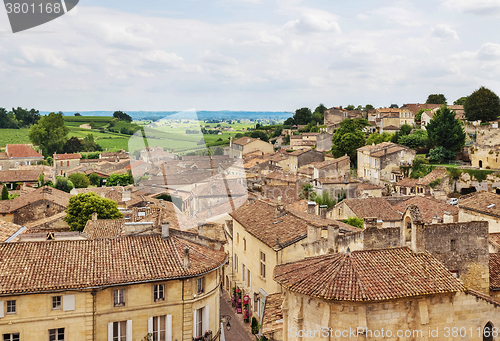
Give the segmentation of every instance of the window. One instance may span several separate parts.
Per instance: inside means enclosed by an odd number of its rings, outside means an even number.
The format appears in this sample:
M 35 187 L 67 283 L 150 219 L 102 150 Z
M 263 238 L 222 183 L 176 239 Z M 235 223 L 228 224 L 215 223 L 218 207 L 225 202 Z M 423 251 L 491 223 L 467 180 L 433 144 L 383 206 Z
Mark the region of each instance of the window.
M 8 301 L 7 302 L 7 308 L 6 313 L 9 314 L 15 314 L 16 312 L 16 301 L 14 300 L 10 300 Z
M 246 250 L 246 240 L 247 239 L 243 238 L 243 246 L 245 252 Z
M 153 341 L 165 341 L 166 339 L 166 316 L 160 316 L 156 317 L 153 317 L 153 326 L 152 331 Z
M 239 233 L 237 233 L 236 238 L 237 236 L 236 240 L 239 245 Z
M 247 279 L 246 283 L 247 287 L 250 287 L 251 281 L 251 273 L 247 267 L 247 272 L 246 281 Z
M 236 272 L 238 272 L 238 258 L 236 254 L 235 253 L 234 263 L 234 267 Z
M 203 277 L 197 279 L 197 293 L 199 294 L 204 292 L 204 282 L 205 278 Z
M 59 328 L 55 329 L 50 329 L 49 332 L 49 341 L 63 341 L 65 340 L 64 335 L 64 328 Z
M 63 165 L 63 161 L 60 162 L 61 168 Z
M 165 296 L 164 295 L 164 285 L 162 284 L 157 284 L 159 285 L 154 285 L 154 301 L 160 301 L 164 300 Z
M 20 339 L 20 333 L 12 333 L 8 334 L 3 334 L 3 341 L 19 341 Z
M 116 289 L 118 290 L 114 290 L 114 306 L 123 306 L 125 305 L 124 294 L 124 289 Z
M 242 274 L 241 272 L 242 280 L 245 284 L 246 282 L 246 269 L 244 264 L 242 264 Z
M 70 161 L 67 161 L 67 166 L 69 166 L 70 165 Z
M 112 325 L 112 340 L 115 341 L 125 341 L 127 340 L 126 335 L 127 325 L 127 321 L 122 321 L 118 322 L 113 322 Z
M 194 338 L 198 337 L 203 336 L 204 333 L 209 330 L 209 321 L 210 317 L 209 312 L 209 307 L 208 305 L 194 311 L 193 322 L 193 336 Z
M 264 253 L 262 252 L 260 252 L 260 274 L 264 279 L 266 276 L 266 270 L 265 265 L 266 257 Z
M 456 240 L 452 239 L 450 242 L 450 249 L 451 251 L 455 251 L 456 247 Z
M 52 299 L 52 309 L 55 310 L 61 309 L 62 299 L 62 297 L 60 296 L 53 296 Z

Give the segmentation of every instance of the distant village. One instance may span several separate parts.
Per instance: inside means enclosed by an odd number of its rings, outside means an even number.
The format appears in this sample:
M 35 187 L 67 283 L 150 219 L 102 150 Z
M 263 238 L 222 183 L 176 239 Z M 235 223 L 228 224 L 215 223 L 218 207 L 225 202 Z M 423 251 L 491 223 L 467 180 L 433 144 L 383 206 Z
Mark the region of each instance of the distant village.
M 137 153 L 100 151 L 95 159 L 84 158 L 81 152 L 52 154 L 53 165 L 43 164 L 46 159 L 33 144 L 7 144 L 0 156 L 0 181 L 4 186 L 0 208 L 0 332 L 5 340 L 201 341 L 226 340 L 225 333 L 238 324 L 246 331 L 241 340 L 278 341 L 313 340 L 500 340 L 500 162 L 500 132 L 497 119 L 472 119 L 465 104 L 419 103 L 383 108 L 324 108 L 316 125 L 288 120 L 273 137 L 250 133 L 232 138 L 219 155 L 180 155 L 155 145 L 153 139 Z

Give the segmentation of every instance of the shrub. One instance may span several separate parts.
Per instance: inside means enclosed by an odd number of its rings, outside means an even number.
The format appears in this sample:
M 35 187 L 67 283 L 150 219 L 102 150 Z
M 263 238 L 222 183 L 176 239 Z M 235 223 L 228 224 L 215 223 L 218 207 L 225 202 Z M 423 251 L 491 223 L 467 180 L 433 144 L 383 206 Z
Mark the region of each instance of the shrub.
M 429 185 L 430 187 L 434 189 L 437 186 L 441 183 L 441 178 L 437 178 L 439 179 L 436 179 L 430 182 Z
M 258 334 L 259 330 L 259 323 L 258 323 L 256 318 L 252 316 L 251 325 L 252 334 Z
M 364 220 L 361 218 L 354 216 L 353 217 L 349 217 L 348 219 L 343 220 L 343 222 L 349 225 L 362 229 L 363 227 Z
M 75 173 L 68 176 L 69 180 L 73 183 L 76 188 L 86 188 L 90 185 L 90 181 L 88 177 L 83 173 Z

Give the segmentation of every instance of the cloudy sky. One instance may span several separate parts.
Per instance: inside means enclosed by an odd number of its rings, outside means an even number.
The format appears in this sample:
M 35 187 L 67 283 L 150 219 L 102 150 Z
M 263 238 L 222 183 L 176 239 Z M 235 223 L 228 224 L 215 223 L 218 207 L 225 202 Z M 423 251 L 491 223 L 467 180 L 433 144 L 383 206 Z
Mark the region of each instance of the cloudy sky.
M 369 103 L 377 107 L 405 103 L 425 102 L 429 93 L 444 93 L 450 103 L 483 85 L 500 94 L 500 38 L 498 31 L 500 0 L 341 1 L 323 0 L 302 1 L 298 0 L 80 0 L 78 6 L 66 15 L 46 24 L 24 32 L 12 34 L 5 8 L 0 9 L 0 107 L 22 106 L 46 111 L 71 110 L 184 110 L 192 108 L 199 110 L 263 110 L 290 111 L 303 106 L 314 107 L 321 102 L 327 106 Z

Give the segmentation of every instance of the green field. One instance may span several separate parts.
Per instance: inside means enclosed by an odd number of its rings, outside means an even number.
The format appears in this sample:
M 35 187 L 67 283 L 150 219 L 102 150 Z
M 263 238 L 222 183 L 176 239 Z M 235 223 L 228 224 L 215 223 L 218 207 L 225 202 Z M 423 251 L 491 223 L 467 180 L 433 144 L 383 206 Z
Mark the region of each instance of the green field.
M 209 124 L 202 121 L 165 122 L 158 126 L 152 128 L 143 126 L 145 122 L 137 122 L 129 123 L 122 121 L 115 122 L 113 127 L 109 127 L 110 123 L 116 121 L 113 117 L 91 116 L 65 116 L 64 120 L 70 131 L 67 136 L 82 138 L 92 133 L 96 141 L 104 150 L 113 151 L 122 149 L 129 150 L 129 141 L 132 135 L 113 132 L 106 130 L 110 128 L 118 131 L 125 127 L 130 131 L 135 131 L 142 127 L 146 135 L 148 145 L 152 147 L 156 146 L 173 150 L 177 152 L 184 152 L 202 149 L 206 146 L 198 144 L 203 137 L 207 144 L 214 143 L 220 138 L 227 144 L 229 144 L 229 137 L 234 136 L 238 133 L 243 133 L 248 128 L 253 128 L 255 124 L 243 123 L 235 123 L 231 125 L 225 122 L 220 123 L 221 126 L 230 126 L 237 131 L 222 132 L 222 135 L 214 134 L 186 134 L 186 130 L 199 130 L 200 126 L 204 127 L 208 126 L 215 127 L 219 124 L 213 123 Z M 0 136 L 0 147 L 5 147 L 6 144 L 17 143 L 30 143 L 28 136 L 29 128 L 23 128 L 21 129 L 2 129 Z M 133 149 L 144 147 L 144 141 L 134 137 L 131 143 Z M 98 129 L 88 129 L 78 128 L 83 124 L 88 124 L 93 121 Z M 102 127 L 105 131 L 101 132 Z

